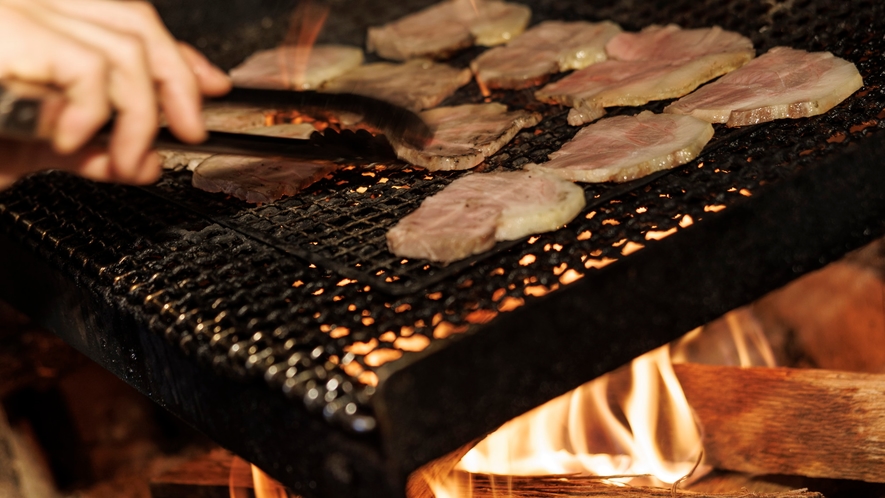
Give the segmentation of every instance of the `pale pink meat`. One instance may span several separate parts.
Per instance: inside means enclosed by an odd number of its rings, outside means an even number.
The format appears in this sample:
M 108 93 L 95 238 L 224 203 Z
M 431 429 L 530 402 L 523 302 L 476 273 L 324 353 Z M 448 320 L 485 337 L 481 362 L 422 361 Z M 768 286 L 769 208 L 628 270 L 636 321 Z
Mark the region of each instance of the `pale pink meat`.
M 458 179 L 437 194 L 424 200 L 418 209 L 404 218 L 387 233 L 388 249 L 398 256 L 449 263 L 491 249 L 497 241 L 517 239 L 531 234 L 553 230 L 572 220 L 586 204 L 583 189 L 559 177 L 538 172 L 517 171 L 513 172 L 473 173 Z
M 263 158 L 229 155 L 215 155 L 201 162 L 194 171 L 191 184 L 196 188 L 210 192 L 222 192 L 250 203 L 268 203 L 284 197 L 293 195 L 335 170 L 336 166 L 332 163 L 300 161 L 280 158 Z
M 673 60 L 694 59 L 712 54 L 727 53 L 744 53 L 749 59 L 756 55 L 751 40 L 737 33 L 724 30 L 717 26 L 699 29 L 683 29 L 676 25 L 672 24 L 665 26 L 650 26 L 637 33 L 624 32 L 612 38 L 605 47 L 610 59 L 630 61 L 649 60 Z
M 711 124 L 693 117 L 651 113 L 646 111 L 634 116 L 620 116 L 603 119 L 584 128 L 559 150 L 549 155 L 549 162 L 527 165 L 526 169 L 554 174 L 568 180 L 582 182 L 624 182 L 643 177 L 654 172 L 684 164 L 696 158 L 713 135 L 713 128 Z
M 406 60 L 418 57 L 445 58 L 464 48 L 474 45 L 492 46 L 504 43 L 522 33 L 527 25 L 531 15 L 530 9 L 523 5 L 495 0 L 445 0 L 439 3 L 380 27 L 369 28 L 367 46 L 369 52 L 376 52 L 382 57 L 394 60 Z
M 268 110 L 256 107 L 250 107 L 236 106 L 225 104 L 210 104 L 204 106 L 202 114 L 207 129 L 215 131 L 234 132 L 240 132 L 247 129 L 265 126 L 268 120 Z
M 315 45 L 311 47 L 291 46 L 283 46 L 255 53 L 229 72 L 234 84 L 240 87 L 307 90 L 318 88 L 321 84 L 358 66 L 363 63 L 363 53 L 360 48 L 340 45 Z
M 437 108 L 425 111 L 420 114 L 429 127 L 435 131 L 432 141 L 422 149 L 417 149 L 410 145 L 393 140 L 394 150 L 400 158 L 412 164 L 424 167 L 431 170 L 461 170 L 475 167 L 504 146 L 522 129 L 536 125 L 540 120 L 540 115 L 522 110 L 508 112 L 506 105 L 498 103 L 489 103 Z
M 353 93 L 377 98 L 416 111 L 434 107 L 471 80 L 470 69 L 457 69 L 447 65 L 421 59 L 417 59 L 402 63 L 375 63 L 363 65 L 327 82 L 322 86 L 322 91 L 341 93 Z
M 471 63 L 471 67 L 479 83 L 487 88 L 526 88 L 542 83 L 551 75 L 558 72 L 584 68 L 592 64 L 606 60 L 605 44 L 613 37 L 621 32 L 620 27 L 611 22 L 590 23 L 581 21 L 575 22 L 545 21 L 530 29 L 504 46 L 492 48 L 479 56 Z
M 653 26 L 638 33 L 621 33 L 612 38 L 605 47 L 610 60 L 587 67 L 541 89 L 535 95 L 541 101 L 570 106 L 569 123 L 575 125 L 591 122 L 605 114 L 605 107 L 643 105 L 651 101 L 677 98 L 688 94 L 704 83 L 738 68 L 750 61 L 756 55 L 751 42 L 742 36 L 717 27 L 697 30 L 683 30 L 673 24 L 665 27 Z
M 713 123 L 725 123 L 731 127 L 750 125 L 785 118 L 799 118 L 823 114 L 851 95 L 863 86 L 863 79 L 854 64 L 834 56 L 828 52 L 811 53 L 786 47 L 776 47 L 735 72 L 729 74 L 668 106 L 664 112 L 678 114 L 687 114 Z

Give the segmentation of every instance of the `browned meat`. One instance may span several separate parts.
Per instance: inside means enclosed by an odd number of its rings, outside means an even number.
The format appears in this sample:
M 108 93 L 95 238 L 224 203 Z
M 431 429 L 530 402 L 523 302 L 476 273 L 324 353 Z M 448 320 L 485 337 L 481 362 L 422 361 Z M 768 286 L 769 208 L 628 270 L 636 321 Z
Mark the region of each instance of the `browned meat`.
M 370 52 L 376 52 L 384 58 L 395 60 L 406 60 L 418 57 L 445 58 L 459 50 L 474 45 L 492 46 L 504 43 L 522 33 L 529 21 L 531 14 L 530 9 L 523 5 L 493 0 L 445 0 L 423 10 L 382 26 L 369 28 L 367 45 Z
M 670 105 L 664 111 L 668 113 L 688 114 L 713 123 L 725 123 L 730 127 L 750 125 L 777 119 L 807 117 L 825 113 L 863 86 L 863 79 L 854 65 L 827 52 L 810 53 L 785 47 L 776 47 L 735 72 L 729 74 Z
M 358 66 L 363 62 L 363 51 L 356 47 L 337 45 L 316 45 L 312 47 L 284 46 L 255 53 L 230 72 L 233 83 L 238 86 L 257 88 L 309 90 L 318 88 L 321 84 Z
M 504 46 L 496 47 L 485 52 L 470 64 L 479 84 L 487 88 L 505 88 L 514 89 L 531 87 L 541 83 L 551 75 L 558 72 L 584 68 L 592 64 L 606 60 L 605 44 L 614 36 L 621 32 L 620 27 L 610 22 L 593 23 L 582 22 L 545 21 L 527 31 Z
M 412 164 L 421 166 L 431 170 L 461 170 L 475 167 L 508 143 L 521 129 L 536 125 L 541 120 L 539 115 L 521 110 L 508 112 L 505 105 L 498 103 L 489 103 L 437 108 L 422 112 L 421 117 L 435 131 L 433 140 L 422 150 L 394 141 L 394 149 L 400 158 Z
M 323 86 L 323 91 L 343 93 L 353 93 L 373 97 L 417 111 L 436 106 L 459 88 L 470 81 L 472 75 L 468 69 L 456 69 L 450 66 L 425 60 L 413 60 L 401 64 L 389 63 L 376 63 L 363 65 L 337 78 L 331 80 Z
M 498 241 L 517 239 L 528 235 L 552 230 L 572 220 L 586 204 L 583 189 L 570 182 L 545 173 L 522 171 L 515 172 L 475 173 L 459 178 L 439 193 L 426 199 L 417 210 L 404 218 L 387 233 L 388 249 L 398 256 L 426 259 L 448 263 L 488 250 Z
M 608 42 L 606 49 L 610 57 L 620 57 L 627 60 L 610 60 L 587 67 L 541 89 L 535 95 L 541 101 L 573 107 L 568 122 L 574 126 L 590 122 L 605 114 L 605 107 L 642 105 L 651 101 L 677 98 L 688 94 L 703 83 L 741 67 L 753 58 L 754 52 L 750 41 L 739 35 L 716 28 L 700 30 L 683 30 L 671 25 L 666 27 L 653 26 L 639 33 L 621 33 Z
M 203 161 L 194 171 L 192 181 L 193 187 L 210 192 L 222 192 L 251 203 L 268 203 L 283 197 L 293 195 L 322 178 L 336 168 L 335 164 L 320 162 L 309 162 L 278 158 L 262 158 L 228 155 L 215 155 Z
M 558 151 L 550 154 L 548 163 L 526 165 L 526 169 L 554 174 L 568 180 L 582 182 L 624 182 L 642 177 L 654 172 L 687 163 L 697 157 L 714 133 L 713 126 L 704 121 L 686 116 L 657 114 L 646 111 L 634 116 L 621 116 L 603 119 L 584 128 Z

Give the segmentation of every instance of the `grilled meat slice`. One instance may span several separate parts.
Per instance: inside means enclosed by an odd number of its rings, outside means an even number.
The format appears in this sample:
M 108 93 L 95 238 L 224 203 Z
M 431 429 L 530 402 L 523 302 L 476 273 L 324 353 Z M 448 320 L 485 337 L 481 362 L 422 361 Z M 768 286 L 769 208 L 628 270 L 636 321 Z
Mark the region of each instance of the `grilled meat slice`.
M 504 46 L 494 48 L 483 53 L 471 63 L 471 67 L 480 85 L 489 88 L 503 88 L 512 89 L 527 88 L 544 82 L 550 75 L 558 72 L 584 68 L 592 64 L 606 60 L 605 44 L 622 30 L 619 26 L 609 21 L 598 23 L 580 22 L 545 21 L 527 31 Z
M 652 25 L 637 33 L 624 32 L 615 36 L 606 44 L 605 48 L 609 58 L 614 60 L 635 61 L 643 60 L 648 61 L 668 60 L 675 61 L 690 59 L 695 59 L 713 54 L 742 53 L 748 60 L 756 56 L 751 40 L 737 33 L 724 30 L 717 26 L 699 29 L 683 29 L 675 24 L 664 26 Z
M 192 171 L 201 163 L 206 159 L 212 156 L 212 154 L 196 152 L 190 152 L 162 149 L 156 151 L 159 155 L 162 161 L 162 167 L 165 169 L 176 169 L 180 167 L 185 167 L 188 171 Z
M 196 188 L 210 192 L 222 192 L 251 203 L 267 203 L 296 193 L 314 183 L 337 168 L 333 163 L 300 161 L 280 158 L 263 158 L 229 155 L 215 155 L 201 162 L 194 171 L 191 184 Z
M 508 112 L 505 105 L 498 103 L 489 103 L 437 108 L 422 112 L 421 116 L 431 129 L 435 130 L 433 140 L 421 151 L 407 144 L 393 141 L 393 147 L 398 157 L 412 164 L 424 167 L 430 170 L 461 170 L 475 167 L 508 143 L 521 129 L 536 125 L 540 120 L 540 115 L 522 110 Z
M 394 60 L 406 60 L 419 57 L 446 58 L 458 51 L 476 44 L 487 46 L 502 44 L 522 33 L 529 21 L 532 12 L 527 6 L 494 0 L 445 0 L 439 3 L 380 27 L 369 28 L 367 46 L 369 52 L 376 52 L 382 57 Z
M 247 129 L 262 127 L 267 125 L 267 110 L 256 107 L 236 106 L 228 104 L 221 104 L 209 103 L 204 106 L 202 114 L 207 129 L 215 131 L 234 132 L 241 132 Z
M 554 174 L 568 180 L 582 182 L 625 182 L 645 176 L 654 172 L 687 163 L 697 157 L 714 133 L 713 126 L 704 121 L 686 116 L 658 114 L 645 111 L 635 116 L 620 116 L 603 119 L 579 131 L 577 135 L 559 150 L 549 155 L 549 162 L 527 165 L 526 169 Z
M 467 69 L 457 69 L 447 65 L 433 62 L 425 59 L 416 59 L 401 64 L 391 63 L 374 63 L 361 66 L 327 82 L 323 87 L 323 91 L 360 94 L 380 99 L 416 111 L 434 107 L 471 80 L 471 72 Z
M 823 114 L 848 97 L 863 86 L 863 79 L 854 64 L 834 56 L 828 52 L 808 52 L 785 47 L 776 47 L 735 72 L 729 74 L 668 106 L 664 112 L 678 114 L 687 114 L 714 123 L 725 123 L 730 127 L 745 126 L 785 118 L 799 118 Z
M 234 84 L 242 87 L 280 89 L 310 90 L 320 87 L 323 83 L 348 71 L 362 64 L 364 58 L 361 48 L 339 45 L 316 45 L 312 47 L 290 46 L 283 46 L 255 53 L 229 72 Z
M 534 95 L 541 101 L 573 107 L 569 115 L 569 123 L 575 126 L 593 121 L 605 114 L 604 107 L 642 105 L 652 101 L 682 97 L 706 82 L 741 67 L 752 59 L 755 53 L 749 40 L 737 34 L 725 31 L 718 27 L 698 30 L 683 30 L 674 25 L 664 27 L 652 26 L 638 33 L 620 33 L 605 44 L 610 60 L 587 67 L 541 89 Z
M 457 179 L 439 193 L 424 200 L 418 209 L 404 218 L 387 233 L 388 249 L 397 256 L 426 259 L 448 263 L 488 250 L 498 241 L 517 239 L 532 234 L 553 230 L 573 219 L 586 204 L 583 190 L 571 182 L 540 172 L 517 171 L 513 172 L 475 173 Z
M 282 124 L 270 126 L 264 126 L 242 130 L 242 133 L 300 139 L 307 139 L 316 130 L 313 125 L 306 123 L 298 124 Z M 192 171 L 201 163 L 214 154 L 195 152 L 187 152 L 163 149 L 157 151 L 160 155 L 163 161 L 163 167 L 166 169 L 175 169 L 183 165 L 187 170 Z

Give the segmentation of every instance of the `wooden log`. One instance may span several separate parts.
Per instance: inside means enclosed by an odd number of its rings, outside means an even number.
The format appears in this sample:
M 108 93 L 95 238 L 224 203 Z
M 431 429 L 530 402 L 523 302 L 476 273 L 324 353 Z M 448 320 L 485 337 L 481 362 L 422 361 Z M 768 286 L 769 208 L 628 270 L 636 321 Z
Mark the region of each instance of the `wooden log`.
M 703 427 L 707 463 L 717 468 L 759 474 L 780 474 L 885 482 L 885 375 L 849 373 L 822 370 L 775 368 L 745 368 L 682 364 L 674 367 L 690 405 L 694 408 Z
M 237 457 L 223 449 L 217 449 L 168 470 L 152 478 L 150 485 L 152 498 L 230 498 L 234 496 L 252 496 L 253 479 L 251 466 Z M 234 495 L 230 494 L 234 487 Z M 238 490 L 245 491 L 238 494 Z
M 486 476 L 461 473 L 458 477 L 461 482 L 461 487 L 465 492 L 460 495 L 472 498 L 561 498 L 565 497 L 584 498 L 671 498 L 675 497 L 696 498 L 746 498 L 751 496 L 755 498 L 823 498 L 822 494 L 803 489 L 765 493 L 751 493 L 744 489 L 737 488 L 731 492 L 711 493 L 702 493 L 664 488 L 621 486 L 606 483 L 603 479 L 595 477 L 573 477 L 565 478 L 553 476 L 520 477 L 516 476 Z
M 837 262 L 801 278 L 761 299 L 752 308 L 762 320 L 775 351 L 783 352 L 778 359 L 779 364 L 789 366 L 812 366 L 816 368 L 854 372 L 885 373 L 885 284 L 879 271 L 846 262 Z

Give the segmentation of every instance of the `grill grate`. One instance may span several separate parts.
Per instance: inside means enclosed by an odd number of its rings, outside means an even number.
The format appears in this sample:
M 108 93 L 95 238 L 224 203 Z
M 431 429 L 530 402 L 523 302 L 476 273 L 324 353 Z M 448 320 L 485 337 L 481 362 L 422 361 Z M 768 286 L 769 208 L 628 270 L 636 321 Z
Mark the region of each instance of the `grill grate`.
M 187 172 L 172 172 L 148 192 L 141 189 L 94 184 L 59 173 L 36 175 L 0 196 L 3 224 L 58 266 L 76 272 L 80 280 L 119 301 L 119 308 L 135 315 L 180 348 L 225 376 L 261 379 L 334 422 L 355 431 L 373 430 L 371 399 L 385 365 L 493 319 L 651 243 L 655 235 L 696 223 L 772 184 L 836 154 L 885 127 L 885 6 L 872 1 L 834 3 L 808 0 L 764 5 L 738 0 L 706 4 L 684 0 L 660 6 L 623 2 L 601 8 L 552 0 L 534 2 L 535 21 L 551 18 L 612 19 L 633 30 L 652 23 L 676 22 L 689 28 L 718 24 L 751 37 L 760 53 L 779 44 L 812 50 L 828 50 L 857 64 L 868 86 L 833 111 L 817 118 L 766 124 L 737 131 L 718 129 L 716 141 L 693 164 L 628 186 L 597 185 L 585 187 L 591 206 L 565 229 L 497 247 L 493 254 L 445 267 L 391 257 L 383 246 L 384 229 L 459 175 L 385 167 L 343 170 L 301 195 L 259 208 L 191 189 Z M 529 161 L 539 161 L 578 131 L 564 125 L 564 112 L 542 107 L 547 117 L 536 129 L 527 130 L 489 162 L 488 169 L 517 168 Z M 458 92 L 448 103 L 475 101 L 481 97 L 473 85 Z M 503 94 L 508 103 L 526 102 L 526 91 Z M 364 26 L 337 27 L 345 41 Z

